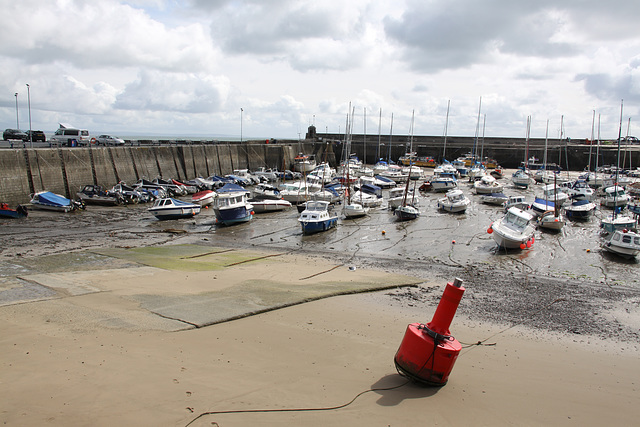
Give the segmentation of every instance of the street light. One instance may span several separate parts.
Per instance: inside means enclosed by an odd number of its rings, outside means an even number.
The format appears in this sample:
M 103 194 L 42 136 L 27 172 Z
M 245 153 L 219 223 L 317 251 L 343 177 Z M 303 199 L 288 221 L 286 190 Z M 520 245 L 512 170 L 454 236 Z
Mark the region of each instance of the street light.
M 30 85 L 28 84 L 26 84 L 28 91 L 28 102 L 29 122 L 29 132 L 30 148 L 33 148 L 32 133 L 31 117 L 30 102 Z
M 240 141 L 242 144 L 243 140 L 243 136 L 242 129 L 243 125 L 242 120 L 243 113 L 243 109 L 241 106 L 241 118 L 240 129 L 241 133 L 240 131 L 241 141 Z
M 19 123 L 18 106 L 18 94 L 16 91 L 15 95 L 16 101 L 16 118 L 17 124 L 16 128 L 19 129 Z

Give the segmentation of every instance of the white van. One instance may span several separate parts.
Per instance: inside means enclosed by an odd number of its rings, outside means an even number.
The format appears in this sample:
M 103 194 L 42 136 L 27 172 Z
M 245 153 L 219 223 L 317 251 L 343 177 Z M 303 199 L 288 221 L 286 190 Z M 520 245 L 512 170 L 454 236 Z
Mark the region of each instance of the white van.
M 50 142 L 59 146 L 67 146 L 71 147 L 76 146 L 85 146 L 89 145 L 90 141 L 89 130 L 79 129 L 67 124 L 59 123 L 60 127 L 51 138 Z

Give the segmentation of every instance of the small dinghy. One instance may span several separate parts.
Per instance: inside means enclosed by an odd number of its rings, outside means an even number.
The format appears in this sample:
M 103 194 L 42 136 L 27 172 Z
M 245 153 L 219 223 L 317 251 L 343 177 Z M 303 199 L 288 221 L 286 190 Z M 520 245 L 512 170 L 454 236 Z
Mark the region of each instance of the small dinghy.
M 0 218 L 4 217 L 5 218 L 24 218 L 28 216 L 28 211 L 26 206 L 22 205 L 17 205 L 16 209 L 11 209 L 7 203 L 0 203 Z

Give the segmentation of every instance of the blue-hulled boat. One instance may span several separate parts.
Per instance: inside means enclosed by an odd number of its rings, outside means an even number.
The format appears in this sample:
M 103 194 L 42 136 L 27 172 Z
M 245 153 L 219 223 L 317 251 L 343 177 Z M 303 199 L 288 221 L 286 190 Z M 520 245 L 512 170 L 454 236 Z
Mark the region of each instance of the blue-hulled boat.
M 151 208 L 148 209 L 158 220 L 165 220 L 186 218 L 190 218 L 200 213 L 201 206 L 193 203 L 186 202 L 172 198 L 162 198 L 156 200 Z
M 248 200 L 249 191 L 236 184 L 227 183 L 222 187 L 216 190 L 216 196 L 213 203 L 213 207 L 218 224 L 224 225 L 228 225 L 250 221 L 254 216 L 253 205 Z
M 582 199 L 580 200 L 575 200 L 568 205 L 564 206 L 565 214 L 569 219 L 576 220 L 576 219 L 583 220 L 589 219 L 595 213 L 596 205 L 590 201 L 586 199 Z
M 325 201 L 315 200 L 306 202 L 306 207 L 298 219 L 301 225 L 303 234 L 312 234 L 328 230 L 336 226 L 338 218 L 335 214 L 329 212 L 329 202 Z
M 14 209 L 9 208 L 8 203 L 0 203 L 0 218 L 4 217 L 5 218 L 24 218 L 28 216 L 28 211 L 26 206 L 19 205 Z

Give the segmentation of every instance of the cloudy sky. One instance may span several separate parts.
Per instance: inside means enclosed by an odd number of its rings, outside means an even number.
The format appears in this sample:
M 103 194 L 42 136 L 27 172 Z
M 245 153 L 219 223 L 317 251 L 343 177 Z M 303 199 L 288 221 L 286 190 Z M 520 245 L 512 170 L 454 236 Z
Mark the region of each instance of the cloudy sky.
M 27 83 L 30 87 L 32 128 L 53 132 L 61 121 L 91 130 L 91 134 L 218 135 L 298 139 L 313 122 L 319 131 L 344 132 L 350 102 L 355 107 L 354 132 L 363 133 L 366 123 L 367 134 L 389 133 L 393 114 L 393 134 L 408 134 L 413 113 L 415 135 L 443 135 L 449 102 L 448 135 L 475 136 L 480 103 L 480 131 L 489 136 L 525 137 L 527 115 L 532 117 L 531 137 L 544 137 L 549 122 L 549 137 L 559 137 L 562 122 L 565 137 L 590 138 L 594 114 L 603 138 L 617 138 L 621 103 L 624 98 L 623 134 L 640 135 L 640 2 L 625 0 L 538 1 L 488 0 L 324 0 L 320 1 L 274 0 L 0 0 L 3 22 L 0 26 L 0 128 L 16 127 L 16 91 L 20 128 L 29 129 Z

